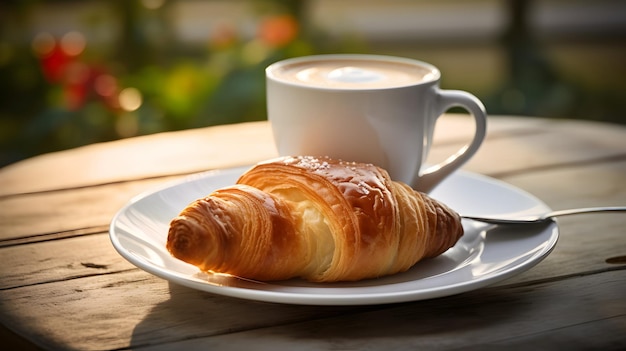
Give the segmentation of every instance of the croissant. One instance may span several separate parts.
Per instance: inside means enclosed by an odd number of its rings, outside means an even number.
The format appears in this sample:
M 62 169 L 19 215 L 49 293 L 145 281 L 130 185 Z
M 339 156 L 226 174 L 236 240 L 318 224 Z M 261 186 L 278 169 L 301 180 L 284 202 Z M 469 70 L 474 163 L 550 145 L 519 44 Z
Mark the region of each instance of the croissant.
M 188 205 L 170 224 L 166 247 L 173 256 L 206 271 L 223 273 L 261 281 L 283 280 L 298 277 L 314 282 L 352 281 L 383 276 L 405 271 L 422 259 L 440 255 L 455 244 L 463 234 L 460 216 L 445 205 L 403 183 L 392 181 L 386 171 L 374 165 L 342 161 L 328 158 L 302 157 L 281 158 L 259 163 L 241 176 L 235 185 L 220 189 Z

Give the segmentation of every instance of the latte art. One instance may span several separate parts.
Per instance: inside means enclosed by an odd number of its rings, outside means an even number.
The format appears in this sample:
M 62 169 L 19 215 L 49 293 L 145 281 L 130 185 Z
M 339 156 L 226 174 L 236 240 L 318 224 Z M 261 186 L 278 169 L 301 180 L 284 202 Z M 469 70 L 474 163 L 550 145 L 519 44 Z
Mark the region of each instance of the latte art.
M 384 74 L 373 71 L 368 70 L 355 67 L 342 67 L 344 68 L 339 68 L 332 71 L 328 74 L 328 79 L 332 81 L 342 82 L 347 83 L 360 83 L 380 81 L 386 78 Z
M 270 73 L 277 79 L 292 83 L 323 88 L 340 89 L 365 89 L 401 87 L 437 79 L 437 74 L 426 67 L 398 62 L 383 61 L 335 60 L 327 60 L 325 61 L 317 61 L 297 62 L 275 69 Z

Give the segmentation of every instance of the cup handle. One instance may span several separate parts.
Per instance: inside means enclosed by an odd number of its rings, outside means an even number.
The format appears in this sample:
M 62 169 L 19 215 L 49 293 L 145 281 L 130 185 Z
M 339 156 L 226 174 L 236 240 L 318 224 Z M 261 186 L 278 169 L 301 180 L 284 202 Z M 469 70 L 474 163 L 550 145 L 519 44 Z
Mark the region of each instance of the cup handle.
M 460 149 L 454 154 L 441 163 L 430 167 L 416 177 L 411 184 L 413 188 L 423 192 L 429 192 L 446 177 L 459 168 L 471 158 L 476 153 L 483 141 L 486 135 L 486 110 L 482 102 L 476 97 L 468 92 L 457 90 L 439 90 L 436 111 L 437 118 L 450 108 L 455 107 L 461 107 L 467 110 L 473 117 L 475 121 L 475 134 L 472 141 Z

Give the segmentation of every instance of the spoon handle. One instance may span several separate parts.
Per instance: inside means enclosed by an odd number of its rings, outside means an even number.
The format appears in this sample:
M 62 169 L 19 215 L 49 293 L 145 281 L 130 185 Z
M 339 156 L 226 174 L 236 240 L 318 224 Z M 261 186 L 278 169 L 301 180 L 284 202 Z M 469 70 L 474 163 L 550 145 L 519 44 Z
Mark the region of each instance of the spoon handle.
M 626 206 L 608 206 L 604 207 L 593 207 L 572 209 L 568 209 L 553 211 L 540 216 L 540 219 L 546 219 L 554 217 L 578 214 L 598 212 L 624 211 L 626 211 Z
M 538 223 L 543 222 L 557 216 L 561 216 L 578 214 L 598 212 L 626 211 L 626 206 L 610 206 L 606 207 L 593 207 L 561 210 L 549 212 L 532 218 L 490 218 L 475 216 L 461 216 L 464 218 L 486 223 L 497 224 L 519 224 Z

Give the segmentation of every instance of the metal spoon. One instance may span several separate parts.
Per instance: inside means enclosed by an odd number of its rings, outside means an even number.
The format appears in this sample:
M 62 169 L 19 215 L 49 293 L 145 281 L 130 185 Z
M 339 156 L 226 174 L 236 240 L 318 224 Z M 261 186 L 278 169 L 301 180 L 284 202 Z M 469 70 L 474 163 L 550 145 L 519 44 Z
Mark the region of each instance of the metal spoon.
M 547 221 L 554 217 L 586 213 L 617 211 L 626 211 L 626 206 L 617 206 L 615 207 L 594 207 L 562 210 L 554 211 L 534 216 L 514 219 L 510 218 L 489 218 L 474 216 L 461 216 L 464 218 L 486 223 L 495 224 L 524 224 L 539 223 Z

